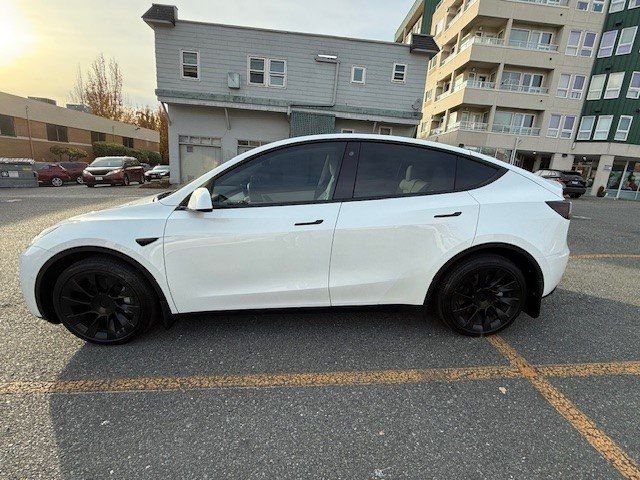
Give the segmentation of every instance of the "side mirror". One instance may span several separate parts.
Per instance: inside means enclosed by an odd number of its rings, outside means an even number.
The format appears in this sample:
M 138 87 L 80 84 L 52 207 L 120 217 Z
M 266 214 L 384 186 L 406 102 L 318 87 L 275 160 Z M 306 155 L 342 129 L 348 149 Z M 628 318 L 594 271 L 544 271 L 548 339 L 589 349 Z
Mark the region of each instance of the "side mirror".
M 188 202 L 187 209 L 191 211 L 204 212 L 210 212 L 213 210 L 213 206 L 211 198 L 211 194 L 207 188 L 201 187 L 193 191 L 190 197 Z

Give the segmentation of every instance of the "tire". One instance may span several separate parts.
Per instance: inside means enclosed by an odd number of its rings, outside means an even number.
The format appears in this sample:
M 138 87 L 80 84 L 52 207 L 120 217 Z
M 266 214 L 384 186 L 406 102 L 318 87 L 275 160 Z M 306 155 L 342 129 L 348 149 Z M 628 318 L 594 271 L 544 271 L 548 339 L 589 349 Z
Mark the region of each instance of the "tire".
M 59 187 L 63 186 L 64 182 L 63 181 L 60 177 L 53 177 L 51 180 L 51 185 L 55 187 Z
M 53 305 L 57 317 L 70 332 L 88 342 L 104 345 L 120 344 L 129 342 L 145 331 L 153 323 L 158 311 L 158 301 L 154 289 L 140 272 L 124 262 L 104 256 L 94 256 L 79 261 L 64 270 L 57 280 L 53 290 Z
M 443 322 L 457 332 L 467 336 L 481 336 L 494 334 L 511 325 L 521 312 L 526 300 L 526 281 L 520 269 L 514 264 L 502 256 L 490 254 L 483 254 L 462 261 L 446 274 L 437 293 L 436 302 L 437 313 Z
M 125 186 L 129 186 L 130 184 L 130 180 L 127 174 L 124 175 L 123 184 Z
M 141 175 L 141 177 L 139 183 L 141 185 L 143 185 L 144 184 L 146 179 L 145 179 L 144 175 Z
M 572 198 L 576 199 L 581 197 L 581 194 L 570 194 L 569 197 Z
M 86 185 L 90 188 L 94 188 L 96 186 L 93 184 L 88 184 Z
M 82 184 L 84 183 L 82 175 L 80 175 L 76 177 L 76 183 L 81 185 Z

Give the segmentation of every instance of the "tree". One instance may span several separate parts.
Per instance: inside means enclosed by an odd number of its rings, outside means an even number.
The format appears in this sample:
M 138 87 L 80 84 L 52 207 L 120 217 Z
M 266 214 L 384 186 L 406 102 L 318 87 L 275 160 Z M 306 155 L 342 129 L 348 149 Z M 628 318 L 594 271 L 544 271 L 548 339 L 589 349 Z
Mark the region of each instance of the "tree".
M 70 94 L 72 101 L 89 106 L 93 114 L 114 120 L 121 121 L 126 115 L 126 109 L 124 105 L 122 92 L 123 76 L 120 68 L 115 59 L 110 59 L 108 64 L 102 53 L 92 62 L 85 79 L 79 67 L 77 75 L 76 84 Z
M 60 162 L 62 161 L 62 156 L 66 154 L 68 154 L 69 150 L 68 148 L 60 145 L 54 145 L 49 148 L 51 153 L 57 157 L 59 163 Z
M 69 160 L 74 161 L 76 161 L 87 157 L 88 156 L 87 152 L 81 149 L 75 148 L 74 149 L 73 147 L 68 149 L 67 154 L 69 158 Z
M 159 139 L 159 152 L 162 158 L 162 164 L 168 164 L 169 162 L 168 133 L 168 117 L 163 108 L 159 105 L 157 112 L 158 123 Z

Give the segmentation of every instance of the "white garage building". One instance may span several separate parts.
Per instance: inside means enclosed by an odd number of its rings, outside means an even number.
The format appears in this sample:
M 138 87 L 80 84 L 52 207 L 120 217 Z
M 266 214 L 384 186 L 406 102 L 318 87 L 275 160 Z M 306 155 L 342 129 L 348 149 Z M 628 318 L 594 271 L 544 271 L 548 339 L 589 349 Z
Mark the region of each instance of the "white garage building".
M 413 136 L 420 121 L 427 62 L 439 50 L 430 35 L 415 35 L 409 44 L 252 28 L 179 20 L 176 7 L 154 4 L 142 17 L 154 29 L 157 76 L 157 96 L 169 114 L 169 147 L 172 183 L 187 182 L 240 153 L 256 146 L 294 136 L 341 132 L 374 133 Z

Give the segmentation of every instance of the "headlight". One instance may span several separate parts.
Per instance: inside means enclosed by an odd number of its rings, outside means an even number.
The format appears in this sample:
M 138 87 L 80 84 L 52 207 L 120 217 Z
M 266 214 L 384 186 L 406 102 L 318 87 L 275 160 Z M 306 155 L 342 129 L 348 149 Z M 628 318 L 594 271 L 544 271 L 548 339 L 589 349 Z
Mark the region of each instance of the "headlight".
M 106 175 L 112 175 L 120 173 L 124 172 L 123 171 L 123 169 L 116 169 L 118 170 L 114 170 L 107 173 Z
M 49 227 L 45 229 L 40 233 L 36 236 L 34 237 L 30 243 L 30 245 L 33 245 L 41 239 L 58 228 L 60 225 L 58 224 L 51 227 Z

